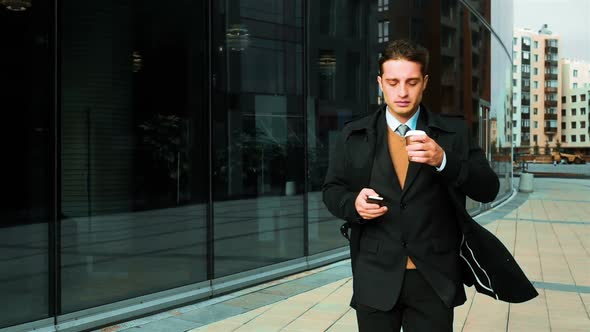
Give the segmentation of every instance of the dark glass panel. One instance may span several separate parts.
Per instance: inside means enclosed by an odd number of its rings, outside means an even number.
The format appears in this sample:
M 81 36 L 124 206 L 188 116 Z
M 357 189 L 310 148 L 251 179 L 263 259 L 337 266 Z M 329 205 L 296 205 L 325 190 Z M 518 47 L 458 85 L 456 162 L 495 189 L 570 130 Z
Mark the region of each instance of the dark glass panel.
M 307 119 L 308 145 L 307 149 L 309 169 L 308 176 L 308 193 L 309 253 L 313 254 L 346 246 L 348 242 L 340 235 L 339 228 L 343 221 L 332 216 L 324 206 L 321 195 L 321 188 L 327 169 L 330 152 L 333 147 L 336 137 L 346 121 L 351 119 L 354 115 L 369 111 L 371 103 L 376 103 L 377 97 L 372 100 L 368 99 L 369 91 L 375 91 L 377 67 L 367 69 L 367 65 L 377 58 L 378 52 L 368 53 L 367 48 L 375 44 L 377 33 L 376 6 L 371 7 L 367 2 L 350 0 L 346 1 L 308 1 L 310 15 L 308 19 L 308 86 Z M 369 22 L 375 22 L 375 26 L 365 27 Z
M 62 312 L 66 313 L 206 280 L 207 276 L 206 251 L 206 218 L 208 190 L 208 145 L 206 27 L 206 10 L 200 1 L 176 3 L 172 6 L 156 1 L 111 1 L 62 1 L 61 15 L 62 57 L 61 152 L 62 173 L 61 234 Z
M 250 0 L 213 1 L 213 52 L 214 94 L 212 98 L 213 112 L 214 180 L 214 277 L 219 277 L 303 256 L 303 230 L 304 214 L 303 201 L 304 179 L 304 127 L 302 85 L 303 31 L 302 2 L 275 0 L 258 1 Z
M 52 140 L 50 120 L 52 115 L 51 92 L 52 73 L 51 10 L 50 1 L 34 1 L 30 7 L 8 8 L 0 2 L 0 105 L 3 127 L 0 131 L 0 149 L 2 153 L 2 170 L 0 178 L 3 192 L 0 212 L 0 328 L 45 318 L 50 315 L 48 262 L 49 258 L 48 228 L 51 212 L 51 183 L 52 173 L 51 156 Z

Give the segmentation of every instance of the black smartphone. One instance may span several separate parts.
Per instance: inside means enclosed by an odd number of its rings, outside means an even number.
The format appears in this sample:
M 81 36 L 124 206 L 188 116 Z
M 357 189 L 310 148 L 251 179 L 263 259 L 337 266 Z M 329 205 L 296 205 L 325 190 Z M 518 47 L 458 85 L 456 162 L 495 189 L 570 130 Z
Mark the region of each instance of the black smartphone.
M 369 195 L 366 200 L 369 203 L 377 204 L 380 206 L 384 205 L 383 204 L 383 197 L 377 196 Z

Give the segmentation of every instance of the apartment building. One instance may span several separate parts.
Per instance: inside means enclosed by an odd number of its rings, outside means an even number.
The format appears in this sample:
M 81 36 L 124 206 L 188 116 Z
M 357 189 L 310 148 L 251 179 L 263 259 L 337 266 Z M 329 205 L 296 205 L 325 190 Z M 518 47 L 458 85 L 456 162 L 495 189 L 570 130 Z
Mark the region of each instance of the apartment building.
M 561 116 L 558 111 L 561 107 L 561 101 L 558 97 L 561 93 L 559 50 L 560 36 L 551 32 L 545 24 L 537 32 L 530 29 L 515 29 L 513 41 L 513 66 L 512 70 L 513 98 L 513 115 L 512 119 L 513 143 L 518 152 L 536 154 L 549 154 L 551 149 L 559 145 L 558 141 L 562 134 L 558 124 L 561 120 Z
M 561 121 L 561 135 L 560 139 L 561 143 L 560 148 L 567 152 L 590 154 L 590 137 L 589 133 L 590 113 L 590 63 L 566 59 L 560 59 L 560 65 L 562 69 Z

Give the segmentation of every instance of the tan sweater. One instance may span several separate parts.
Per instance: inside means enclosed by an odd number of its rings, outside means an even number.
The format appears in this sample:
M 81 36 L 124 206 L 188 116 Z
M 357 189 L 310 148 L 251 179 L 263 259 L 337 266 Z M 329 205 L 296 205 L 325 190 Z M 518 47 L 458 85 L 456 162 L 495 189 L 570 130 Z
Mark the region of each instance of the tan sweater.
M 405 147 L 405 139 L 399 135 L 389 128 L 388 131 L 388 146 L 391 159 L 401 188 L 403 189 L 405 183 L 409 162 L 407 151 Z M 409 256 L 407 259 L 406 269 L 415 269 L 417 268 Z

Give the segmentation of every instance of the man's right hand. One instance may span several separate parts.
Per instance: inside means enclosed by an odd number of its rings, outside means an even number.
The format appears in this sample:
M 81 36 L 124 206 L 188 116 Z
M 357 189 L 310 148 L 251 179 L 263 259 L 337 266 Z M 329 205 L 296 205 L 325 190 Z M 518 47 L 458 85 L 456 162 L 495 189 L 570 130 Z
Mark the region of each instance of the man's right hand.
M 363 219 L 368 220 L 376 218 L 381 216 L 387 212 L 387 206 L 380 206 L 377 204 L 367 202 L 367 197 L 371 195 L 379 196 L 373 189 L 369 188 L 363 188 L 360 192 L 355 201 L 355 207 L 357 212 Z

